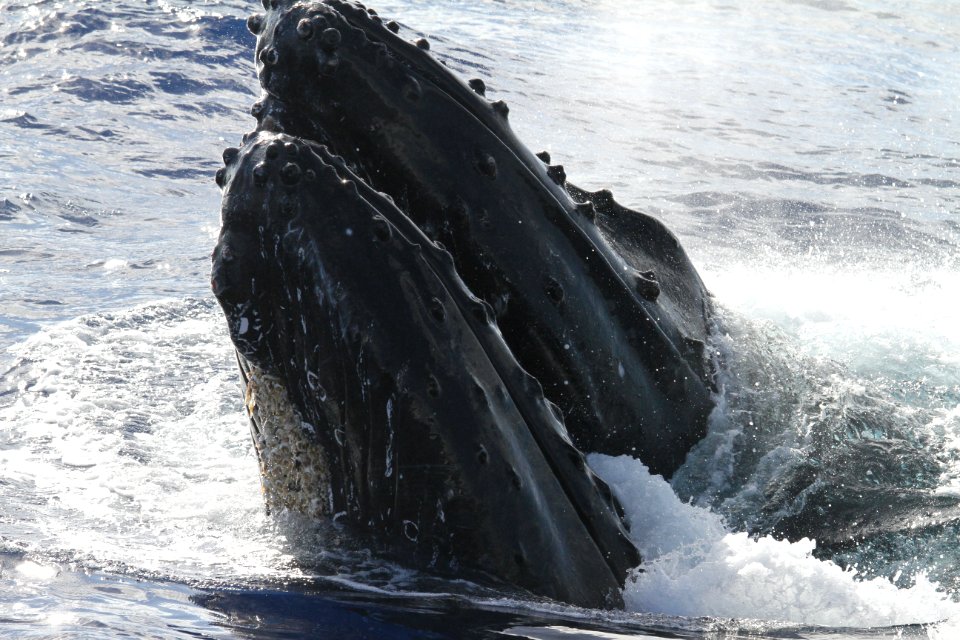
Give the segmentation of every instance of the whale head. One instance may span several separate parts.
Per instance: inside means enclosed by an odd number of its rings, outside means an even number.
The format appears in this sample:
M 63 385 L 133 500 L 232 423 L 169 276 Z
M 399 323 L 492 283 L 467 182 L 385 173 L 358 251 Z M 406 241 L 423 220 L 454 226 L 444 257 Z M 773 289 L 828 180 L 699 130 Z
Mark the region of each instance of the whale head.
M 226 155 L 227 165 L 218 178 L 224 188 L 221 234 L 213 256 L 212 287 L 222 307 L 239 357 L 267 501 L 271 509 L 294 509 L 318 517 L 332 517 L 351 530 L 381 541 L 387 554 L 438 573 L 469 571 L 555 599 L 593 607 L 619 606 L 625 573 L 639 562 L 615 500 L 570 441 L 556 408 L 544 398 L 538 383 L 517 364 L 497 328 L 489 305 L 473 296 L 457 275 L 450 253 L 426 237 L 388 197 L 370 188 L 324 145 L 287 135 L 260 131 Z

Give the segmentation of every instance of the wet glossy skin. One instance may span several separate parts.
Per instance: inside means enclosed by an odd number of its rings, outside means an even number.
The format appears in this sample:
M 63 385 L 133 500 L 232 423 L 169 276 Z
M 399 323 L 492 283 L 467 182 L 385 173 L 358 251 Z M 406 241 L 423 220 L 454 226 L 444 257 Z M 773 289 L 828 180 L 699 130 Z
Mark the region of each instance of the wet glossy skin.
M 444 572 L 474 571 L 552 598 L 592 607 L 618 606 L 625 576 L 640 560 L 607 487 L 588 469 L 581 450 L 637 454 L 656 472 L 670 474 L 704 432 L 711 404 L 704 351 L 709 303 L 701 282 L 676 240 L 658 221 L 617 206 L 608 192 L 586 193 L 564 182 L 563 170 L 530 153 L 508 129 L 506 104 L 485 102 L 481 82 L 464 83 L 429 56 L 427 42 L 408 43 L 393 34 L 399 28 L 359 6 L 336 1 L 302 4 L 265 0 L 266 14 L 250 17 L 264 95 L 253 108 L 259 131 L 245 136 L 243 149 L 227 149 L 217 181 L 224 190 L 222 234 L 214 254 L 213 287 L 244 365 L 280 379 L 296 412 L 326 453 L 329 514 L 382 541 L 387 552 L 423 568 Z

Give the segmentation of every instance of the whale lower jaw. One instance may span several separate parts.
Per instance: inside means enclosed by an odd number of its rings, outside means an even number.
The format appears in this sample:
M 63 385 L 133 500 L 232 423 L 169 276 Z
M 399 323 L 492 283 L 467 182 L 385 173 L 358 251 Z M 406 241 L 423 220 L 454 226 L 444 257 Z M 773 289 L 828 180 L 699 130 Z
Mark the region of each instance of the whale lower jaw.
M 620 589 L 627 572 L 641 562 L 609 488 L 589 470 L 582 453 L 570 442 L 557 408 L 546 400 L 538 383 L 519 366 L 495 324 L 490 306 L 473 296 L 457 274 L 450 254 L 426 237 L 389 199 L 368 187 L 324 146 L 282 134 L 260 132 L 233 156 L 224 182 L 223 223 L 214 256 L 213 286 L 247 375 L 248 401 L 263 466 L 268 502 L 335 514 L 342 525 L 384 542 L 393 556 L 435 572 L 456 574 L 465 568 L 548 597 L 594 608 L 622 605 Z M 309 480 L 300 475 L 305 467 L 321 471 Z M 331 506 L 312 504 L 310 492 Z

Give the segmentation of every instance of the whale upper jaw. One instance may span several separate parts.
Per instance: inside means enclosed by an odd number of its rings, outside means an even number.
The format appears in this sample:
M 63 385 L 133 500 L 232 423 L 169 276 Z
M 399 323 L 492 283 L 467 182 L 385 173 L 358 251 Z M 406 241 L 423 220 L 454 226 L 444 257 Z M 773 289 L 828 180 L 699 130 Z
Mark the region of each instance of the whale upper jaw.
M 256 69 L 265 92 L 253 109 L 259 127 L 327 143 L 372 187 L 387 194 L 424 232 L 450 249 L 458 271 L 470 290 L 493 307 L 499 327 L 521 365 L 539 380 L 549 398 L 560 406 L 573 441 L 582 449 L 612 454 L 634 452 L 653 472 L 669 476 L 682 464 L 688 449 L 705 435 L 707 418 L 713 407 L 705 350 L 710 302 L 700 278 L 674 236 L 653 218 L 619 207 L 608 192 L 588 193 L 566 183 L 565 172 L 531 153 L 510 130 L 508 109 L 502 101 L 490 102 L 433 58 L 423 41 L 407 43 L 376 15 L 353 3 L 331 0 L 322 3 L 282 2 L 265 13 L 258 36 Z

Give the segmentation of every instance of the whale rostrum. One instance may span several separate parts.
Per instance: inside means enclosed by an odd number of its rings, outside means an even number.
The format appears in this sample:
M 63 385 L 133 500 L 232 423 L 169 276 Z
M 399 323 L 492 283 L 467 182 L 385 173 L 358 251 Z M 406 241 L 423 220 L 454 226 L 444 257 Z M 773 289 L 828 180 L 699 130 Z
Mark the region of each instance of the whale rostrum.
M 469 569 L 547 597 L 590 607 L 620 606 L 623 581 L 640 560 L 610 489 L 588 468 L 583 451 L 634 455 L 659 474 L 670 475 L 705 432 L 711 402 L 710 364 L 704 351 L 710 312 L 709 295 L 678 241 L 658 220 L 618 205 L 608 191 L 586 192 L 567 182 L 565 171 L 545 154 L 534 155 L 512 134 L 504 101 L 488 102 L 483 80 L 462 81 L 434 58 L 426 39 L 406 40 L 401 26 L 356 3 L 264 0 L 265 13 L 249 18 L 263 94 L 251 110 L 258 128 L 225 154 L 216 182 L 223 188 L 222 229 L 214 254 L 212 284 L 237 349 L 268 505 L 330 517 L 382 540 L 390 555 L 441 574 Z

